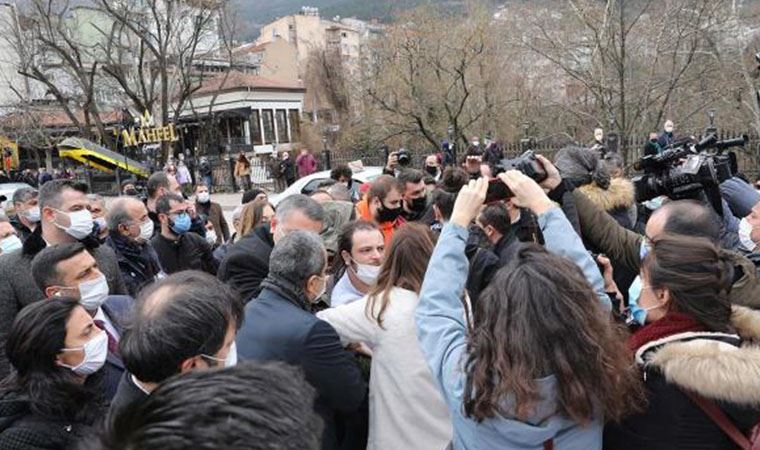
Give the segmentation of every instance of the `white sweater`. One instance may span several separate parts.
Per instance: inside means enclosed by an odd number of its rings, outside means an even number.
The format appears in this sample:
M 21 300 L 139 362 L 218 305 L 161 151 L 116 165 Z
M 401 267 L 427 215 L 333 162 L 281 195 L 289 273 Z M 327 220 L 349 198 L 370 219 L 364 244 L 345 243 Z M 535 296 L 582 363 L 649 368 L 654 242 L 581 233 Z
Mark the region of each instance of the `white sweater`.
M 368 450 L 403 450 L 407 449 L 432 450 L 444 450 L 452 440 L 452 427 L 449 413 L 421 351 L 415 329 L 414 314 L 419 298 L 414 292 L 394 287 L 390 294 L 390 300 L 383 316 L 383 329 L 365 313 L 367 296 L 352 303 L 321 311 L 317 316 L 331 324 L 340 336 L 343 343 L 364 342 L 372 348 L 373 354 L 371 369 L 369 400 L 369 429 Z

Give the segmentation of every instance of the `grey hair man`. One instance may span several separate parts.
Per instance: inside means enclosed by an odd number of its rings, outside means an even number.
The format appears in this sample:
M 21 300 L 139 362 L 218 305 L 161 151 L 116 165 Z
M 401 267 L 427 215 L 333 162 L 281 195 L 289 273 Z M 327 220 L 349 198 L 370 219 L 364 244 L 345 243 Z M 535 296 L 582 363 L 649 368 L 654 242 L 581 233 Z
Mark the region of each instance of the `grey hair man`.
M 39 195 L 38 191 L 30 187 L 15 190 L 11 200 L 15 214 L 11 219 L 11 224 L 16 230 L 21 240 L 24 242 L 40 223 L 40 211 L 38 199 Z
M 311 311 L 310 304 L 316 301 L 325 290 L 327 274 L 327 255 L 319 236 L 310 231 L 294 231 L 280 238 L 271 253 L 269 274 L 262 284 L 262 289 L 256 300 L 247 304 L 245 311 L 246 319 L 236 338 L 239 357 L 244 360 L 269 361 L 283 361 L 301 368 L 310 384 L 317 390 L 318 397 L 314 408 L 325 421 L 322 448 L 339 448 L 352 433 L 348 423 L 338 425 L 335 413 L 352 414 L 360 407 L 366 396 L 366 386 L 356 365 L 349 354 L 343 348 L 336 332 L 332 326 L 316 317 Z M 344 427 L 343 443 L 336 430 L 340 427 Z
M 109 234 L 105 243 L 114 250 L 123 277 L 130 295 L 136 296 L 143 287 L 159 278 L 163 273 L 157 254 L 149 242 L 154 233 L 154 225 L 143 202 L 133 197 L 120 197 L 112 202 L 110 209 L 106 218 Z
M 305 230 L 319 233 L 322 229 L 325 213 L 323 208 L 319 203 L 305 195 L 298 194 L 288 197 L 279 203 L 276 213 L 269 225 L 262 226 L 254 232 L 243 237 L 230 249 L 220 265 L 218 275 L 220 280 L 227 282 L 239 292 L 245 302 L 259 295 L 261 283 L 267 275 L 269 271 L 270 254 L 275 243 L 291 232 L 299 230 Z

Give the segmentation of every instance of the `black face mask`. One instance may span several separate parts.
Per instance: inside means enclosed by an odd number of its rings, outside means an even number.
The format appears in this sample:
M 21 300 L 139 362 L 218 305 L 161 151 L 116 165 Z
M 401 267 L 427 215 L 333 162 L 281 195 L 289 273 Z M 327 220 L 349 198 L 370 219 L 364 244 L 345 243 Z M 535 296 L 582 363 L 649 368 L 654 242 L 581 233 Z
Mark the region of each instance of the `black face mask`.
M 426 166 L 425 169 L 426 172 L 430 175 L 434 177 L 438 174 L 438 168 L 435 166 Z
M 425 210 L 427 206 L 427 200 L 425 196 L 418 198 L 414 199 L 407 205 L 409 209 L 416 212 L 420 212 Z
M 381 205 L 377 212 L 377 218 L 378 222 L 382 223 L 387 222 L 392 222 L 396 220 L 402 212 L 402 207 L 400 206 L 394 209 L 388 208 L 384 205 Z
M 130 189 L 126 189 L 124 193 L 128 196 L 135 196 L 139 194 L 135 188 L 128 188 Z

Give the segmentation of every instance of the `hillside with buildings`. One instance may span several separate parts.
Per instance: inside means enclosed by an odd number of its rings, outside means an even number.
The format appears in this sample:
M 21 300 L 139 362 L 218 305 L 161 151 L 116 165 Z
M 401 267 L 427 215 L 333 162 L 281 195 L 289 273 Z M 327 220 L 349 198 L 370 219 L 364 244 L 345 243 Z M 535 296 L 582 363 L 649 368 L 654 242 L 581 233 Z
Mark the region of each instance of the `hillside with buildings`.
M 385 23 L 390 22 L 398 13 L 426 4 L 441 5 L 455 10 L 460 8 L 464 2 L 460 0 L 376 0 L 370 1 L 340 0 L 237 0 L 238 7 L 241 12 L 241 27 L 240 38 L 245 39 L 257 39 L 261 27 L 280 17 L 289 15 L 300 10 L 302 6 L 309 6 L 318 8 L 324 17 L 353 17 L 364 20 L 375 20 Z

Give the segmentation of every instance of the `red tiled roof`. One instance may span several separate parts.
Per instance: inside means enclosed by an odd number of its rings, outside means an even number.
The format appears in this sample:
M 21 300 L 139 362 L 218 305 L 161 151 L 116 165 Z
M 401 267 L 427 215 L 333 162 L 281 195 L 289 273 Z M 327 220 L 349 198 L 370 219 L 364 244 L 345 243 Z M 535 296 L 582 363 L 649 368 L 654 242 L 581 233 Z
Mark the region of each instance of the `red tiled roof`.
M 246 74 L 238 71 L 232 71 L 227 74 L 221 74 L 203 81 L 201 88 L 195 91 L 194 95 L 198 95 L 211 93 L 219 91 L 228 91 L 244 89 L 259 90 L 266 90 L 305 91 L 305 88 L 299 83 L 284 82 L 250 74 Z
M 24 113 L 12 113 L 0 118 L 0 124 L 7 127 L 12 128 L 29 124 L 30 122 L 44 128 L 62 128 L 74 126 L 74 124 L 63 110 L 46 110 L 44 111 L 35 111 Z M 109 111 L 101 112 L 99 116 L 102 122 L 107 125 L 117 123 L 122 120 L 122 115 L 121 111 Z M 81 124 L 85 124 L 84 113 L 80 111 L 75 113 L 75 116 Z M 91 122 L 94 127 L 94 121 L 91 117 Z
M 265 50 L 265 48 L 272 42 L 267 42 L 260 44 L 256 45 L 255 43 L 245 44 L 238 47 L 233 50 L 233 54 L 236 56 L 252 53 L 257 53 Z

